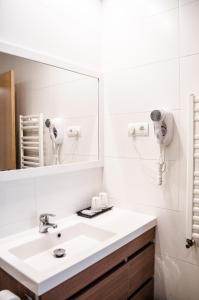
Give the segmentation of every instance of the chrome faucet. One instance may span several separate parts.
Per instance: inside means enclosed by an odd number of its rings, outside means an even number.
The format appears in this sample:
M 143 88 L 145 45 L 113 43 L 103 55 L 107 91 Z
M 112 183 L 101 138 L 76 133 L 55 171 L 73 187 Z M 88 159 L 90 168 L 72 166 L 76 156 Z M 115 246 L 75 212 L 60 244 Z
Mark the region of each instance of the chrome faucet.
M 41 214 L 39 218 L 40 223 L 39 226 L 39 232 L 42 233 L 47 233 L 49 228 L 55 228 L 53 229 L 57 228 L 57 224 L 53 223 L 50 223 L 49 221 L 49 217 L 56 217 L 54 216 L 56 215 L 47 213 L 45 214 Z

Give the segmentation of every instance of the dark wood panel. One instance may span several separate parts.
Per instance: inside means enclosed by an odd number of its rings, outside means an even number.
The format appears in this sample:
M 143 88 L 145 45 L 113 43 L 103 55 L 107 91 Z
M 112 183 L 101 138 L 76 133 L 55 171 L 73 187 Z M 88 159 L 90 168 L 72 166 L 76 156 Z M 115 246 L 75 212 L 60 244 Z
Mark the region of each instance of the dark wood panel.
M 23 300 L 27 300 L 26 294 L 27 295 L 33 299 L 35 299 L 35 295 L 28 289 L 20 283 L 14 278 L 5 272 L 4 270 L 0 269 L 0 290 L 8 289 L 9 290 L 18 296 Z
M 15 86 L 14 71 L 12 70 L 0 75 L 0 170 L 9 170 L 16 169 L 16 145 L 15 110 Z
M 143 289 L 141 289 L 133 296 L 128 300 L 153 300 L 154 298 L 154 282 L 152 278 L 146 285 L 141 288 Z
M 70 299 L 79 300 L 111 300 L 122 300 L 127 299 L 128 295 L 128 270 L 127 265 L 124 265 L 105 278 L 100 281 L 92 287 L 91 287 L 86 291 L 79 295 L 80 296 L 76 295 Z
M 76 293 L 113 268 L 143 247 L 149 243 L 149 242 L 154 240 L 155 236 L 155 228 L 153 228 L 119 249 L 98 262 L 83 271 L 75 276 L 54 288 L 41 296 L 40 295 L 40 300 L 64 300 L 68 298 Z
M 128 264 L 129 280 L 129 296 L 133 293 L 142 285 L 148 280 L 153 277 L 154 271 L 154 244 L 151 244 L 141 252 L 131 260 L 130 260 Z

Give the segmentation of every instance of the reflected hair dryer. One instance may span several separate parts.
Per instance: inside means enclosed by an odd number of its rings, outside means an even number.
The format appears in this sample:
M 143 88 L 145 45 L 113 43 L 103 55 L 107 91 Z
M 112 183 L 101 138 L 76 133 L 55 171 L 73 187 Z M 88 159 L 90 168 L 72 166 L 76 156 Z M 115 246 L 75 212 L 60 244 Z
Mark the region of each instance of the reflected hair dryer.
M 46 118 L 45 125 L 49 130 L 50 137 L 52 141 L 54 154 L 55 160 L 55 164 L 60 164 L 60 148 L 63 142 L 64 136 L 63 124 L 62 120 L 58 118 L 55 118 L 51 120 Z

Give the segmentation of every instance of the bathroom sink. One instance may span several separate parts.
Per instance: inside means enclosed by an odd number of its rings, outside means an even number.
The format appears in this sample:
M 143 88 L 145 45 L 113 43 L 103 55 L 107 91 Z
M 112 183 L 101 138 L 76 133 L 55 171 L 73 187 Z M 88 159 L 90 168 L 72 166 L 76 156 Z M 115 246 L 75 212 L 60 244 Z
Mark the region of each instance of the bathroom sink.
M 0 240 L 0 267 L 20 282 L 37 295 L 41 295 L 79 273 L 120 248 L 156 225 L 156 219 L 155 217 L 115 208 L 113 210 L 95 218 L 91 219 L 82 218 L 76 215 L 69 216 L 56 222 L 58 226 L 56 229 L 50 227 L 47 233 L 39 233 L 39 226 L 20 233 Z M 56 257 L 53 251 L 58 250 L 56 254 L 62 254 L 62 248 L 65 253 L 62 257 Z
M 61 230 L 57 229 L 56 232 L 51 232 L 44 234 L 39 238 L 23 244 L 19 246 L 9 249 L 9 252 L 18 258 L 22 260 L 33 268 L 39 271 L 47 270 L 53 268 L 58 264 L 62 264 L 64 260 L 65 261 L 71 261 L 75 256 L 76 260 L 81 254 L 81 256 L 88 251 L 102 242 L 114 236 L 113 232 L 102 229 L 80 222 L 72 226 L 65 228 Z M 55 249 L 61 249 L 59 248 L 66 250 L 66 255 L 61 258 L 55 257 L 53 253 Z

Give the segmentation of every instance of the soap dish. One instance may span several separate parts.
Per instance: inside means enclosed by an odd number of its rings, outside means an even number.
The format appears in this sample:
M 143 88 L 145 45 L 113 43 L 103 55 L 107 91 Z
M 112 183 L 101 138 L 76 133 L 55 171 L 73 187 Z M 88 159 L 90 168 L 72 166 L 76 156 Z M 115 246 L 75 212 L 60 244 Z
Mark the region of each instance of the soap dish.
M 77 215 L 83 217 L 88 218 L 92 218 L 102 214 L 106 212 L 111 210 L 113 207 L 114 206 L 109 206 L 109 207 L 102 209 L 98 211 L 91 213 L 93 214 L 87 214 L 83 212 L 87 210 L 90 211 L 91 211 L 91 207 L 88 207 L 77 212 Z

